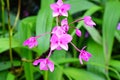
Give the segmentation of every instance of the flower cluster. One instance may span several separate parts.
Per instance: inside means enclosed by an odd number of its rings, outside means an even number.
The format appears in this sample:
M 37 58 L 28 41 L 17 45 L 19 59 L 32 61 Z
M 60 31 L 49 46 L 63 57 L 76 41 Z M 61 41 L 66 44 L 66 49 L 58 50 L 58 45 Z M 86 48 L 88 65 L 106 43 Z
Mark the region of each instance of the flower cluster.
M 53 50 L 59 50 L 63 49 L 67 51 L 68 51 L 69 47 L 68 46 L 69 42 L 79 53 L 79 59 L 81 64 L 83 64 L 82 60 L 86 61 L 90 61 L 88 60 L 90 59 L 92 55 L 84 49 L 86 48 L 84 47 L 81 49 L 77 48 L 71 41 L 72 41 L 73 37 L 69 34 L 68 33 L 70 26 L 70 24 L 68 24 L 67 18 L 65 18 L 62 20 L 59 19 L 59 17 L 64 16 L 64 17 L 68 17 L 68 12 L 66 11 L 70 10 L 70 5 L 68 4 L 63 3 L 63 1 L 61 0 L 59 0 L 55 3 L 50 5 L 50 7 L 53 11 L 52 15 L 58 19 L 56 19 L 56 23 L 57 23 L 55 27 L 52 29 L 51 34 L 52 34 L 50 40 L 50 51 L 48 55 L 44 60 L 44 58 L 38 59 L 33 62 L 33 65 L 37 65 L 40 64 L 40 70 L 50 70 L 52 73 L 54 70 L 54 63 L 49 59 Z M 32 37 L 26 40 L 26 42 L 25 40 L 23 44 L 24 46 L 28 45 L 30 49 L 31 48 L 32 48 L 38 45 L 37 38 L 38 38 L 45 35 L 47 33 L 34 37 Z M 83 20 L 85 24 L 86 25 L 92 27 L 96 25 L 92 20 L 90 16 L 86 16 L 83 18 L 81 18 L 71 23 L 77 22 Z M 78 29 L 74 27 L 75 31 L 76 31 L 76 35 L 79 37 L 81 37 L 81 33 L 83 33 Z M 60 22 L 60 25 L 57 24 L 59 24 Z

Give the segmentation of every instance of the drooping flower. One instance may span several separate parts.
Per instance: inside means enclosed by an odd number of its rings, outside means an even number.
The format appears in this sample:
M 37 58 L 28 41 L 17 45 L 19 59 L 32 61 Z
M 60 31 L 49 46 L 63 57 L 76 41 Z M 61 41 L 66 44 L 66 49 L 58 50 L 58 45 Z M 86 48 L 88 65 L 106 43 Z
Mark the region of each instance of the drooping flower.
M 68 32 L 69 28 L 68 22 L 66 17 L 65 20 L 64 18 L 61 22 L 61 28 L 66 32 Z
M 30 49 L 38 45 L 37 38 L 35 37 L 30 37 L 29 39 L 25 40 L 23 44 L 24 46 L 28 46 Z
M 81 50 L 80 49 L 79 59 L 81 64 L 83 64 L 82 60 L 87 61 L 89 61 L 89 58 L 93 57 L 92 56 L 89 52 L 85 51 L 84 48 Z
M 120 30 L 120 23 L 118 23 L 117 30 Z
M 81 31 L 80 30 L 76 28 L 76 35 L 80 37 L 81 35 Z
M 50 70 L 52 73 L 54 70 L 54 63 L 50 60 L 47 58 L 45 59 L 39 59 L 34 61 L 33 64 L 34 65 L 36 66 L 37 65 L 40 63 L 39 68 L 40 66 L 40 70 Z
M 50 7 L 53 11 L 53 17 L 60 16 L 68 16 L 67 10 L 68 11 L 70 9 L 70 5 L 68 4 L 64 4 L 62 0 L 59 0 L 55 3 L 50 5 Z
M 50 41 L 51 43 L 51 50 L 58 49 L 63 48 L 61 49 L 68 50 L 68 43 L 71 42 L 72 38 L 72 36 L 68 34 L 64 34 L 60 37 L 56 36 L 58 35 L 53 34 Z
M 85 16 L 83 20 L 84 20 L 85 25 L 92 27 L 96 25 L 95 22 L 93 22 L 90 16 Z

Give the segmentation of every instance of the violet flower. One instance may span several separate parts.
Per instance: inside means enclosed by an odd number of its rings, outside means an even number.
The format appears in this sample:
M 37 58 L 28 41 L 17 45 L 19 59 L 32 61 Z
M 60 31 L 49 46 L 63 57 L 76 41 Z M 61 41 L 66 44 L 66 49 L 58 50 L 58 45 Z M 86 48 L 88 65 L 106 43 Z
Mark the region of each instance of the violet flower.
M 52 73 L 54 70 L 54 63 L 47 58 L 45 59 L 39 59 L 34 61 L 33 64 L 34 65 L 36 66 L 37 65 L 40 63 L 40 70 L 50 70 Z
M 84 20 L 85 25 L 92 27 L 96 25 L 95 22 L 93 22 L 90 16 L 86 16 L 85 15 Z
M 120 23 L 118 23 L 117 30 L 120 30 Z
M 70 9 L 70 5 L 68 4 L 64 4 L 62 0 L 59 0 L 55 3 L 50 5 L 50 7 L 53 11 L 53 17 L 60 16 L 68 16 L 67 10 L 68 11 Z
M 79 38 L 81 35 L 81 31 L 80 30 L 76 28 L 76 34 Z
M 81 50 L 80 49 L 79 59 L 81 64 L 83 64 L 82 60 L 87 61 L 89 61 L 89 58 L 93 57 L 92 56 L 89 52 L 85 51 L 84 48 Z
M 51 43 L 51 50 L 57 49 L 63 48 L 61 49 L 68 50 L 68 43 L 71 42 L 72 38 L 72 36 L 68 34 L 64 34 L 60 37 L 56 36 L 58 35 L 53 34 L 50 41 Z M 61 48 L 59 48 L 59 47 L 60 47 Z
M 30 37 L 29 39 L 25 40 L 23 44 L 24 46 L 28 46 L 30 49 L 38 45 L 37 38 L 35 37 Z

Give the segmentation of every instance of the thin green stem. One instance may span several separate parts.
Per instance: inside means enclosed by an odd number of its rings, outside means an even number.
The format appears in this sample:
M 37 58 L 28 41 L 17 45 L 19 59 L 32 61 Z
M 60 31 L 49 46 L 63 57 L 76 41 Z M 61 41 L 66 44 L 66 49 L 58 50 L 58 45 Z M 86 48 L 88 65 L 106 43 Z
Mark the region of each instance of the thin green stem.
M 59 16 L 57 16 L 56 19 L 56 26 L 59 26 Z
M 7 4 L 8 16 L 8 23 L 9 35 L 9 52 L 10 58 L 11 66 L 12 70 L 14 67 L 13 66 L 13 62 L 12 49 L 12 31 L 10 23 L 10 7 L 9 0 L 7 0 Z
M 20 14 L 21 4 L 21 0 L 18 0 L 18 9 L 16 18 L 12 29 L 13 31 L 14 29 L 15 28 L 19 18 Z
M 1 0 L 2 8 L 1 6 L 2 10 L 2 23 L 3 31 L 2 34 L 3 32 L 3 37 L 5 37 L 5 28 L 4 15 L 4 2 L 5 1 Z
M 48 80 L 48 71 L 45 71 L 44 74 L 44 80 Z

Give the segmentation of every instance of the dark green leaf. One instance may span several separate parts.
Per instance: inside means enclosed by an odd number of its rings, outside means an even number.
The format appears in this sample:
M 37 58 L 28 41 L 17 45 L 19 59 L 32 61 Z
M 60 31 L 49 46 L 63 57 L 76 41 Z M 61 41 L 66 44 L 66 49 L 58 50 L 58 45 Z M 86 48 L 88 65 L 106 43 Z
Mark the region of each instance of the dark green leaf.
M 103 29 L 102 27 L 103 31 L 102 29 L 103 33 L 103 44 L 105 57 L 106 61 L 105 59 L 107 65 L 108 63 L 109 62 L 112 50 L 114 38 L 116 27 L 118 23 L 120 16 L 120 2 L 112 1 L 114 2 L 110 1 L 112 2 L 109 2 L 106 4 L 105 11 L 103 19 Z
M 52 10 L 50 8 L 50 4 L 55 2 L 53 1 L 55 0 L 42 0 L 42 5 L 37 17 L 36 28 L 36 35 L 38 35 L 43 34 L 47 32 L 51 32 L 53 18 L 52 15 Z M 50 34 L 46 34 L 48 35 L 43 36 L 38 39 L 39 44 L 38 48 L 39 48 L 41 52 L 40 51 L 39 55 L 46 51 L 49 47 L 49 42 L 50 44 L 49 37 L 50 39 Z

